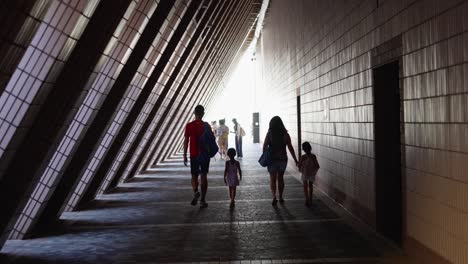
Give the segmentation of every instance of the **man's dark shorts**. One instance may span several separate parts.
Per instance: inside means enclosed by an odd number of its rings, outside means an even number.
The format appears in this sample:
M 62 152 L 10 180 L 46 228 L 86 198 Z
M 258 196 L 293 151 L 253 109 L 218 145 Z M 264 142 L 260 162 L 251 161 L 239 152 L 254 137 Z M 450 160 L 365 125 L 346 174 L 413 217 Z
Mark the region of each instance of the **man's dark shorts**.
M 190 158 L 190 162 L 191 172 L 192 175 L 197 174 L 195 175 L 202 174 L 207 174 L 209 171 L 209 164 L 210 162 L 208 161 L 204 163 L 200 163 L 197 158 Z

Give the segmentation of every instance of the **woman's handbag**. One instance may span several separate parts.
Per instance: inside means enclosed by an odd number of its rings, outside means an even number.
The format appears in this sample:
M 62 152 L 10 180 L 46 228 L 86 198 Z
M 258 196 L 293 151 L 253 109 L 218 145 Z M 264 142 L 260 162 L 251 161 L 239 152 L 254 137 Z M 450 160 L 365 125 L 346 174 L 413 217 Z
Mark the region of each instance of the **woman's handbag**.
M 271 151 L 269 147 L 268 147 L 262 154 L 258 161 L 259 163 L 262 167 L 266 167 L 272 164 L 271 156 Z

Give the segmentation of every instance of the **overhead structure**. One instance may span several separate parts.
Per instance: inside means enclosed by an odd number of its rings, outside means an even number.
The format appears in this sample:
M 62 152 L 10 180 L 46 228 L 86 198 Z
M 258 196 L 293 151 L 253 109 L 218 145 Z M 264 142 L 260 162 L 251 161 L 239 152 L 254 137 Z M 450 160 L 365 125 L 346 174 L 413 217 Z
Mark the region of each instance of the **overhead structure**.
M 0 6 L 0 249 L 10 239 L 34 238 L 60 229 L 67 212 L 88 208 L 124 181 L 137 181 L 135 177 L 153 166 L 180 159 L 184 128 L 197 104 L 205 105 L 209 120 L 238 118 L 246 132 L 255 131 L 257 143 L 266 137 L 272 116 L 281 116 L 297 154 L 301 152 L 301 144 L 308 140 L 320 164 L 314 185 L 369 228 L 425 263 L 468 263 L 468 77 L 468 0 L 439 1 L 435 0 L 388 1 L 362 0 L 42 0 L 2 0 Z M 287 169 L 288 176 L 301 176 L 294 165 Z M 221 99 L 228 98 L 239 96 L 229 108 Z M 233 81 L 239 72 L 243 72 L 239 82 Z M 296 245 L 281 237 L 286 246 Z M 226 111 L 215 111 L 218 105 Z
M 9 0 L 2 3 L 0 52 L 3 56 L 0 65 L 1 118 L 0 123 L 0 202 L 3 211 L 0 216 L 1 246 L 8 239 L 20 239 L 37 235 L 57 227 L 62 212 L 75 210 L 92 201 L 96 195 L 110 190 L 120 182 L 132 177 L 155 163 L 172 155 L 180 148 L 183 125 L 190 117 L 193 107 L 199 103 L 207 106 L 223 78 L 231 72 L 233 64 L 248 44 L 247 39 L 258 16 L 262 2 L 258 0 L 227 1 L 223 0 L 163 0 L 72 1 L 58 0 L 24 1 Z

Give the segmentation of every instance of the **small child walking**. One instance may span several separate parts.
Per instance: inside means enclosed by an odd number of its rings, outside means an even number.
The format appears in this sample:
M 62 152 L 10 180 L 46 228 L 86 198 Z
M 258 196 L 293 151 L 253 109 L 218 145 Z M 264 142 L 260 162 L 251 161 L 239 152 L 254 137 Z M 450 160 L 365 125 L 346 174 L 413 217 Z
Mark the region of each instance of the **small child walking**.
M 237 151 L 233 148 L 229 148 L 227 152 L 229 159 L 225 164 L 224 180 L 225 184 L 229 186 L 229 195 L 231 200 L 230 207 L 232 209 L 235 205 L 236 188 L 239 184 L 239 183 L 242 179 L 242 172 L 241 170 L 239 161 L 235 160 L 236 152 Z
M 299 169 L 301 172 L 301 178 L 303 182 L 304 194 L 306 199 L 305 204 L 307 206 L 312 206 L 313 186 L 313 182 L 314 184 L 316 174 L 320 167 L 316 157 L 312 152 L 312 148 L 309 142 L 304 142 L 302 145 L 302 149 L 306 154 L 302 155 L 299 164 Z

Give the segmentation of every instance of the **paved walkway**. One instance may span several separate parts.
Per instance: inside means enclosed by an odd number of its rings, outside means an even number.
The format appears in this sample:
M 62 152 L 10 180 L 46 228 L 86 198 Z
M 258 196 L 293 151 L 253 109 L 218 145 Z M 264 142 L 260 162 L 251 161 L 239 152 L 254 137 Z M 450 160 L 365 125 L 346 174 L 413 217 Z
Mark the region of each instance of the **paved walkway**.
M 189 205 L 192 195 L 188 168 L 184 167 L 180 155 L 149 172 L 121 185 L 112 193 L 100 196 L 97 202 L 86 210 L 63 214 L 64 230 L 46 237 L 19 241 L 8 241 L 2 252 L 0 262 L 13 263 L 158 263 L 189 262 L 274 263 L 401 263 L 396 252 L 386 247 L 370 233 L 358 232 L 345 213 L 321 196 L 314 198 L 314 205 L 310 208 L 305 207 L 301 183 L 289 173 L 286 177 L 285 203 L 273 208 L 271 204 L 268 172 L 258 165 L 259 145 L 249 145 L 245 151 L 246 158 L 240 162 L 245 175 L 238 190 L 236 207 L 230 211 L 228 194 L 222 178 L 224 162 L 219 160 L 211 163 L 207 201 L 210 207 L 203 209 Z

